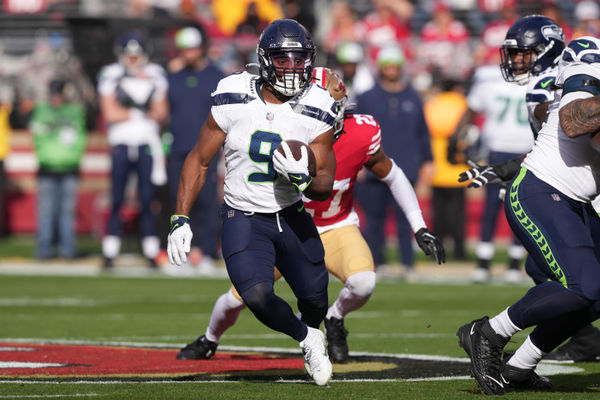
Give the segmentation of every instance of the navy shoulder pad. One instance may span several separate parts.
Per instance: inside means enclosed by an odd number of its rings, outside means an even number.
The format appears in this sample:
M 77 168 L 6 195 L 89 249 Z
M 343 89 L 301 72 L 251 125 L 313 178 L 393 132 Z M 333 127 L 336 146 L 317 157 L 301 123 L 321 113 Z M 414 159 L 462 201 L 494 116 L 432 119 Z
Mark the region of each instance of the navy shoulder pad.
M 600 80 L 594 77 L 588 75 L 582 74 L 574 75 L 566 79 L 563 85 L 563 90 L 562 94 L 563 96 L 571 92 L 582 91 L 590 93 L 594 96 L 600 94 Z

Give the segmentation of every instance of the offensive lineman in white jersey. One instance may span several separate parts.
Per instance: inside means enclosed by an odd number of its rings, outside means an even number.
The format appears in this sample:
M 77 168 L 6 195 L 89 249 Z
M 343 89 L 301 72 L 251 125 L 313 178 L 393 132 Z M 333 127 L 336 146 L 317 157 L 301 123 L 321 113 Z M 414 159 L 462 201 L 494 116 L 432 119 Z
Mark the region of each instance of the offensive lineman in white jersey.
M 554 98 L 556 90 L 560 91 L 555 84 L 558 71 L 557 64 L 564 46 L 564 34 L 561 27 L 553 20 L 545 16 L 534 15 L 521 18 L 510 27 L 501 50 L 502 60 L 501 67 L 505 80 L 527 86 L 526 100 L 530 124 L 535 137 L 546 118 L 548 108 Z M 544 359 L 566 362 L 600 361 L 600 331 L 590 323 L 572 336 L 570 341 L 553 352 L 545 356 Z M 480 187 L 489 182 L 499 182 L 508 183 L 517 174 L 525 155 L 504 163 L 487 166 L 477 166 L 461 174 L 459 181 L 466 181 L 475 177 L 468 187 Z M 544 282 L 547 278 L 528 256 L 525 267 L 527 272 L 536 283 Z M 593 204 L 598 203 L 600 198 L 596 198 Z M 596 211 L 600 210 L 599 206 L 595 206 Z
M 262 323 L 297 340 L 303 352 L 305 369 L 318 385 L 325 385 L 331 377 L 332 366 L 327 355 L 324 335 L 318 328 L 328 309 L 328 274 L 324 264 L 324 249 L 311 216 L 306 211 L 301 200 L 302 194 L 316 200 L 325 200 L 332 192 L 336 165 L 333 144 L 334 101 L 325 88 L 310 84 L 315 54 L 315 49 L 310 33 L 295 20 L 283 19 L 272 23 L 261 34 L 257 48 L 260 65 L 260 77 L 245 72 L 234 74 L 221 80 L 212 95 L 213 103 L 209 117 L 201 129 L 198 141 L 186 160 L 182 171 L 177 198 L 176 214 L 171 217 L 171 230 L 168 240 L 168 252 L 171 262 L 179 265 L 186 260 L 186 253 L 190 251 L 191 232 L 187 215 L 204 182 L 205 171 L 210 161 L 223 145 L 226 167 L 224 204 L 222 210 L 222 250 L 230 279 L 247 306 Z M 298 299 L 302 320 L 297 319 L 290 306 L 273 292 L 273 265 L 278 268 Z M 308 157 L 304 148 L 300 160 L 295 159 L 285 141 L 291 138 L 309 144 L 316 157 L 316 176 L 310 177 L 308 169 Z M 281 142 L 284 153 L 274 152 Z
M 588 36 L 574 39 L 562 53 L 556 83 L 562 90 L 550 106 L 547 121 L 542 127 L 532 150 L 526 157 L 518 174 L 511 183 L 505 199 L 505 210 L 512 229 L 522 242 L 537 266 L 549 280 L 533 287 L 518 301 L 491 319 L 484 317 L 464 325 L 458 330 L 459 342 L 471 358 L 471 370 L 478 383 L 487 394 L 501 394 L 524 383 L 530 389 L 532 380 L 538 380 L 537 389 L 550 388 L 551 382 L 534 374 L 534 369 L 542 357 L 580 329 L 600 317 L 600 219 L 590 203 L 600 192 L 600 152 L 594 137 L 600 130 L 600 39 Z M 519 331 L 535 325 L 536 327 L 523 344 L 503 367 L 501 358 L 503 348 L 512 336 Z
M 529 131 L 525 98 L 526 91 L 525 87 L 515 87 L 504 80 L 498 65 L 487 65 L 477 68 L 473 78 L 474 82 L 467 97 L 469 107 L 460 120 L 455 131 L 454 138 L 460 136 L 473 121 L 475 114 L 480 113 L 486 117 L 482 128 L 481 138 L 483 146 L 489 150 L 488 160 L 490 164 L 501 163 L 514 158 L 530 150 L 533 143 L 533 139 Z M 481 220 L 480 239 L 475 251 L 478 261 L 478 266 L 473 272 L 472 278 L 474 282 L 487 282 L 490 278 L 489 267 L 495 251 L 493 240 L 497 222 L 497 217 L 502 205 L 499 195 L 501 188 L 497 183 L 485 187 L 485 198 L 484 213 Z M 509 268 L 506 274 L 506 279 L 511 281 L 521 275 L 519 268 L 524 254 L 523 248 L 515 237 L 508 250 L 509 260 Z M 448 154 L 452 154 L 451 148 Z

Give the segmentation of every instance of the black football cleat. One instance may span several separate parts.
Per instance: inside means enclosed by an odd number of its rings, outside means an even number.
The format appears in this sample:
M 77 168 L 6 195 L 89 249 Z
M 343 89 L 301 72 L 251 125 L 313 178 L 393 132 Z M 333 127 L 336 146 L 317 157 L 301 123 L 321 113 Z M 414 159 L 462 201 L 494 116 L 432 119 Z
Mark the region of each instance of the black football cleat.
M 530 390 L 541 391 L 551 390 L 553 386 L 551 382 L 547 377 L 539 375 L 532 369 L 523 369 L 506 364 L 505 363 L 501 377 L 504 388 L 507 392 L 512 391 Z
M 348 333 L 344 326 L 344 320 L 332 317 L 324 320 L 324 326 L 327 340 L 328 352 L 331 360 L 336 363 L 347 363 L 349 350 L 346 338 Z
M 187 345 L 177 354 L 176 358 L 180 360 L 196 360 L 209 359 L 215 355 L 218 343 L 207 340 L 204 334 L 193 342 Z
M 560 363 L 587 362 L 596 362 L 600 361 L 600 331 L 590 323 L 574 334 L 568 342 L 554 351 L 544 356 L 542 360 Z
M 489 317 L 484 317 L 473 321 L 460 327 L 457 332 L 459 339 L 459 345 L 464 349 L 471 359 L 471 372 L 475 378 L 478 384 L 484 391 L 487 395 L 501 395 L 505 393 L 505 389 L 501 379 L 502 363 L 501 357 L 503 348 L 509 340 L 495 333 L 488 322 Z

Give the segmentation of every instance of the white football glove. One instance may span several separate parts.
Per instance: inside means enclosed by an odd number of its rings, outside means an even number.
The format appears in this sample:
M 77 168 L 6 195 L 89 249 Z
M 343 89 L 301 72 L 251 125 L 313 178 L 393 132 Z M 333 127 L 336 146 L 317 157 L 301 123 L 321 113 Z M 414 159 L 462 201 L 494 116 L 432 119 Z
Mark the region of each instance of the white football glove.
M 274 167 L 278 174 L 288 180 L 292 184 L 297 187 L 300 191 L 304 191 L 310 184 L 312 180 L 308 170 L 308 156 L 306 147 L 301 147 L 301 157 L 299 161 L 295 159 L 287 143 L 283 142 L 281 144 L 284 151 L 284 155 L 278 151 L 274 151 L 273 156 L 273 161 Z
M 170 262 L 175 265 L 179 266 L 187 262 L 187 253 L 189 253 L 191 249 L 191 242 L 193 235 L 189 223 L 190 219 L 186 216 L 180 215 L 172 215 L 170 220 L 171 228 L 168 236 L 167 251 Z

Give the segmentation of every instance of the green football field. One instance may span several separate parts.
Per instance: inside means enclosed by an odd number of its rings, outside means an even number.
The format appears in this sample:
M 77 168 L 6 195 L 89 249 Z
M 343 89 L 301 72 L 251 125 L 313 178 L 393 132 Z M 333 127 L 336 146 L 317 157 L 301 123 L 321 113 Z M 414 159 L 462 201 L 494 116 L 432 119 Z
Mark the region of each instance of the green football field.
M 0 376 L 0 399 L 56 398 L 99 399 L 433 399 L 465 399 L 483 397 L 469 376 L 447 377 L 445 367 L 435 360 L 466 358 L 455 337 L 457 326 L 484 315 L 494 315 L 527 291 L 527 286 L 447 284 L 412 284 L 380 282 L 368 305 L 346 318 L 351 354 L 406 355 L 433 360 L 428 373 L 416 367 L 410 376 L 396 377 L 383 367 L 378 373 L 379 362 L 354 362 L 344 366 L 334 364 L 334 378 L 327 387 L 317 387 L 298 370 L 290 378 L 272 371 L 257 380 L 254 372 L 236 373 L 234 379 L 216 374 L 211 379 L 179 377 L 162 381 L 142 376 L 129 376 L 117 379 L 91 375 L 87 378 L 10 376 Z M 168 349 L 168 359 L 174 358 L 178 348 L 204 332 L 215 299 L 230 286 L 225 279 L 171 278 L 158 276 L 136 277 L 102 275 L 93 277 L 0 275 L 0 347 L 7 343 L 107 344 L 143 348 L 147 346 Z M 556 389 L 550 393 L 525 392 L 506 394 L 506 399 L 583 399 L 600 398 L 600 363 L 569 364 L 564 370 L 551 369 L 557 365 L 546 364 Z M 237 323 L 222 338 L 217 355 L 232 349 L 269 348 L 298 350 L 298 344 L 282 334 L 270 331 L 244 309 Z M 276 291 L 296 308 L 293 296 L 285 283 L 276 284 Z M 342 285 L 332 279 L 329 296 L 332 302 Z M 526 338 L 522 332 L 506 348 L 513 351 Z M 125 356 L 122 362 L 131 362 L 131 355 Z

